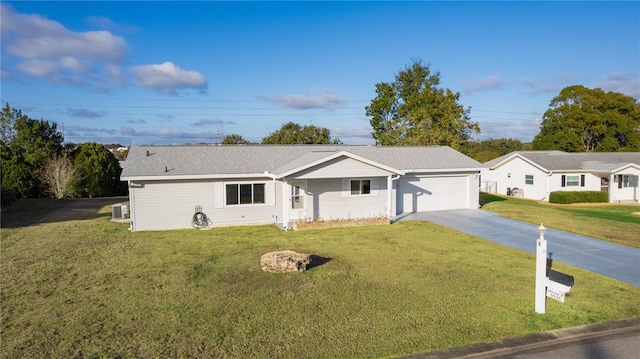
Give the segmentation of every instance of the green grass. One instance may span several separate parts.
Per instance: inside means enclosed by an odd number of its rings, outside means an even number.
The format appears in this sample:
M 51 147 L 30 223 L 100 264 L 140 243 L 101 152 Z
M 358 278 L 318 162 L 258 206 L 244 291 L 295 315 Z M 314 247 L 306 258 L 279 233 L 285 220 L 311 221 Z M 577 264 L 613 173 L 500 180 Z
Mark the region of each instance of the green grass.
M 480 199 L 484 210 L 492 211 L 506 217 L 537 224 L 543 223 L 546 227 L 550 227 L 597 238 L 633 247 L 640 248 L 640 205 L 588 204 L 572 204 L 568 205 L 552 204 L 510 197 L 498 196 L 481 192 Z
M 59 358 L 77 357 L 104 358 L 122 357 L 335 358 L 368 358 L 395 357 L 553 329 L 640 315 L 640 288 L 557 263 L 553 269 L 575 276 L 576 284 L 562 304 L 549 299 L 545 316 L 533 312 L 535 256 L 424 222 L 404 222 L 386 226 L 284 232 L 269 226 L 130 233 L 126 224 L 109 222 L 109 205 L 97 213 L 76 210 L 88 202 L 61 201 L 55 207 L 37 206 L 42 212 L 56 208 L 52 213 L 33 213 L 39 219 L 24 227 L 10 209 L 3 213 L 1 252 L 2 288 L 2 358 L 44 357 Z M 259 258 L 264 253 L 285 248 L 324 257 L 326 262 L 303 273 L 273 274 L 260 271 Z M 80 215 L 76 221 L 69 213 Z

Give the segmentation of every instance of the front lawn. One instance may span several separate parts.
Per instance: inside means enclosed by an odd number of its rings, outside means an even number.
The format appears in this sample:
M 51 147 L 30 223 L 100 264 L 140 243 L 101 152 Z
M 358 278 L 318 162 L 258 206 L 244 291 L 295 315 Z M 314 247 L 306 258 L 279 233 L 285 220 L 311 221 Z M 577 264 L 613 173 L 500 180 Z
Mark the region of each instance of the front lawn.
M 534 289 L 535 256 L 425 222 L 405 222 L 383 226 L 285 232 L 269 226 L 131 233 L 125 224 L 110 222 L 110 205 L 90 215 L 86 211 L 77 219 L 70 218 L 64 200 L 53 213 L 30 213 L 31 226 L 19 226 L 11 216 L 11 208 L 4 212 L 1 247 L 2 297 L 1 333 L 3 358 L 135 357 L 322 358 L 370 358 L 395 357 L 553 329 L 640 315 L 640 288 L 555 262 L 554 269 L 574 275 L 576 283 L 563 304 L 549 299 L 545 316 L 534 313 Z M 259 257 L 266 252 L 289 249 L 322 257 L 320 264 L 303 273 L 273 274 L 260 271 Z
M 640 205 L 590 204 L 578 204 L 562 205 L 517 198 L 481 193 L 480 200 L 483 204 L 482 209 L 497 213 L 502 216 L 537 224 L 543 223 L 545 226 L 605 240 L 633 247 L 640 248 Z

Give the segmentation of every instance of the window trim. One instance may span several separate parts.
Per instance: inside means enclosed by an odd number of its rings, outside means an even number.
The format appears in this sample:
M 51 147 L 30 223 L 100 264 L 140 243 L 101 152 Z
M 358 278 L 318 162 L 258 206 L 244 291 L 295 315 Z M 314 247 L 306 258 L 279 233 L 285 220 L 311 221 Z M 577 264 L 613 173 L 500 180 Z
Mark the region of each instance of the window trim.
M 525 175 L 525 185 L 534 185 L 534 175 L 526 174 Z
M 617 174 L 618 180 L 618 187 L 619 189 L 626 188 L 633 188 L 631 184 L 631 176 L 633 176 L 634 175 L 626 174 L 619 174 L 618 176 Z
M 352 197 L 356 198 L 361 197 L 375 197 L 379 196 L 379 182 L 380 178 L 376 177 L 346 177 L 342 179 L 342 186 L 341 197 Z M 351 189 L 352 181 L 359 181 L 358 187 L 359 189 L 358 194 L 352 194 Z M 369 181 L 369 193 L 362 193 L 363 181 Z
M 569 187 L 579 187 L 580 185 L 580 175 L 567 175 L 566 178 L 566 186 Z
M 370 178 L 364 178 L 360 179 L 349 179 L 349 196 L 370 196 L 372 195 L 372 191 L 371 180 Z M 354 193 L 354 189 L 353 184 L 358 181 L 358 193 Z M 368 192 L 364 193 L 363 192 L 365 189 L 365 182 L 368 182 Z
M 223 187 L 224 199 L 224 207 L 237 207 L 258 206 L 262 206 L 267 205 L 267 183 L 264 181 L 258 181 L 256 182 L 225 182 Z M 242 195 L 241 186 L 245 186 L 250 184 L 251 188 L 251 203 L 242 203 Z M 236 186 L 237 199 L 237 203 L 229 203 L 228 192 L 228 186 Z M 262 186 L 262 202 L 256 202 L 256 192 L 254 188 L 257 184 Z
M 561 174 L 561 187 L 585 187 L 586 178 L 586 174 L 571 175 L 567 175 L 563 174 L 562 176 Z M 569 180 L 570 176 L 572 179 L 571 183 Z M 574 179 L 575 177 L 575 181 L 573 181 Z

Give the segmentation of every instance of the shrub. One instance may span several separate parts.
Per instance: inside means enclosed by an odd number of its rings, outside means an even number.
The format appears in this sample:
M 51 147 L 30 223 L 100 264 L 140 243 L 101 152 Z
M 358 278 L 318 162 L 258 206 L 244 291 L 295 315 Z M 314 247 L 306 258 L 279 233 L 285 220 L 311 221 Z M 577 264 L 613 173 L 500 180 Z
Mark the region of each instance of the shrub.
M 604 202 L 608 202 L 608 193 L 600 191 L 555 191 L 550 193 L 549 200 L 550 203 L 566 204 L 575 203 L 587 203 Z

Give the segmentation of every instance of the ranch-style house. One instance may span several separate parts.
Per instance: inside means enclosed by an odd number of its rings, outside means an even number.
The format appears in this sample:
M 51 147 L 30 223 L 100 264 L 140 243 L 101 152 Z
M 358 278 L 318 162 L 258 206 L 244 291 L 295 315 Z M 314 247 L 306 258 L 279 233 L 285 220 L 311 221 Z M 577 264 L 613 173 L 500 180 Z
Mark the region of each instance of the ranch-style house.
M 333 145 L 183 145 L 179 146 L 131 146 L 120 180 L 128 182 L 131 231 L 191 228 L 195 224 L 210 227 L 235 225 L 274 224 L 285 230 L 292 228 L 294 222 L 331 221 L 382 218 L 391 220 L 399 215 L 422 211 L 478 208 L 481 164 L 451 148 L 443 146 L 421 147 L 393 147 Z

